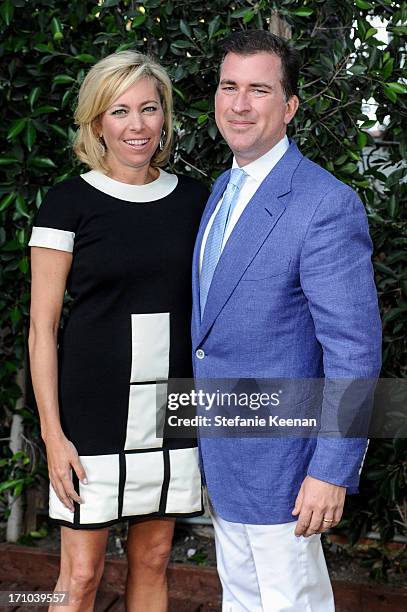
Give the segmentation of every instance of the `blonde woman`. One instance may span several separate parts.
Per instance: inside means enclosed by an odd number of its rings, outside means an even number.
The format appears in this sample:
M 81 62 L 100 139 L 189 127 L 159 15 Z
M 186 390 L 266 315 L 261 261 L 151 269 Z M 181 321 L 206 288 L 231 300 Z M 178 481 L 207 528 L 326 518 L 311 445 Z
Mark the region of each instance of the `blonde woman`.
M 61 567 L 56 589 L 69 591 L 70 601 L 66 611 L 91 612 L 102 573 L 109 526 L 121 521 L 129 521 L 127 549 L 129 567 L 126 595 L 126 610 L 160 612 L 167 609 L 166 571 L 176 517 L 202 514 L 201 483 L 195 441 L 157 437 L 156 380 L 192 376 L 190 334 L 191 296 L 190 275 L 194 240 L 207 195 L 206 188 L 194 179 L 165 172 L 172 141 L 172 86 L 164 69 L 150 58 L 132 51 L 122 51 L 104 58 L 91 68 L 81 87 L 75 117 L 78 128 L 74 149 L 76 154 L 91 170 L 56 184 L 47 193 L 38 212 L 31 235 L 32 287 L 31 318 L 29 341 L 32 376 L 46 450 L 50 479 L 50 518 L 61 526 Z M 65 289 L 74 300 L 65 328 L 57 334 Z

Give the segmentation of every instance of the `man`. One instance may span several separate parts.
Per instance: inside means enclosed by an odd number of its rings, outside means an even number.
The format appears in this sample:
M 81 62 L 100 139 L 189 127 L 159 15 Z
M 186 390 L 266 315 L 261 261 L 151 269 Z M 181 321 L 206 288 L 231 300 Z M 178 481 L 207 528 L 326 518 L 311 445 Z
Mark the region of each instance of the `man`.
M 198 379 L 233 378 L 347 379 L 376 378 L 380 369 L 380 323 L 371 262 L 371 245 L 364 208 L 354 191 L 302 155 L 293 141 L 288 141 L 285 130 L 297 111 L 298 60 L 296 52 L 283 40 L 267 31 L 238 32 L 225 41 L 215 108 L 217 126 L 234 154 L 233 167 L 217 179 L 203 216 L 194 254 L 194 291 L 193 340 L 195 374 Z M 340 522 L 346 492 L 356 492 L 366 446 L 366 439 L 335 436 L 262 438 L 201 437 L 200 446 L 202 465 L 212 507 L 220 579 L 223 586 L 223 610 L 246 612 L 331 612 L 335 605 L 320 542 L 320 533 Z M 322 418 L 337 417 L 331 398 L 325 394 L 320 409 Z M 301 411 L 311 405 L 315 398 L 301 402 Z

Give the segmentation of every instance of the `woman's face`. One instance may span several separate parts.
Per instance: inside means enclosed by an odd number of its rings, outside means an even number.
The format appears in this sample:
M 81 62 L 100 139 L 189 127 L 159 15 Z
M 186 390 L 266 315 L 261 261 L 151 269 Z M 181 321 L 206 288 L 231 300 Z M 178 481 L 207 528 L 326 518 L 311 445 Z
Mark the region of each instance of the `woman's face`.
M 141 78 L 112 103 L 108 109 L 103 113 L 99 126 L 99 131 L 103 136 L 107 150 L 105 159 L 113 175 L 129 168 L 141 168 L 149 165 L 151 159 L 159 145 L 164 121 L 164 115 L 156 85 L 153 79 Z

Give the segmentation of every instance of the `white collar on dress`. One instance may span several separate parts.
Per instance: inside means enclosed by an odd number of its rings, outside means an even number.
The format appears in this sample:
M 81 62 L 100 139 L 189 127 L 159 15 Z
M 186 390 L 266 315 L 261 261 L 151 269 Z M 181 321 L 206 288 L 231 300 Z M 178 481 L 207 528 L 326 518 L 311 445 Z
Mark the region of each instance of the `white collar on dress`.
M 160 173 L 158 178 L 150 183 L 143 185 L 134 185 L 115 180 L 99 171 L 93 170 L 80 175 L 80 177 L 92 186 L 112 197 L 127 201 L 136 202 L 149 202 L 161 199 L 169 195 L 176 187 L 178 183 L 178 176 L 168 173 L 159 168 Z
M 267 152 L 257 159 L 244 166 L 243 168 L 247 174 L 257 182 L 261 183 L 273 168 L 283 156 L 289 147 L 289 141 L 286 135 L 282 139 Z M 238 168 L 239 166 L 234 157 L 232 168 Z

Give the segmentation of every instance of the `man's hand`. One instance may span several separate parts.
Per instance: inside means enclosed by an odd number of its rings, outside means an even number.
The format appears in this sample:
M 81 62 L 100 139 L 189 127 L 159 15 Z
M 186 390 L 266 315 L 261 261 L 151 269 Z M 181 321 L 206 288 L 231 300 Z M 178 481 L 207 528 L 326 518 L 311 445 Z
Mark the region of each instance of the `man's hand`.
M 299 515 L 297 524 L 294 535 L 307 537 L 314 534 L 323 532 L 339 523 L 342 515 L 346 491 L 345 487 L 334 485 L 324 481 L 319 480 L 310 476 L 306 476 L 299 491 L 292 514 Z

